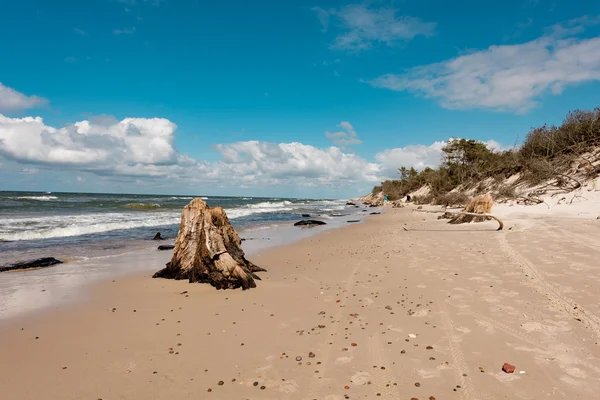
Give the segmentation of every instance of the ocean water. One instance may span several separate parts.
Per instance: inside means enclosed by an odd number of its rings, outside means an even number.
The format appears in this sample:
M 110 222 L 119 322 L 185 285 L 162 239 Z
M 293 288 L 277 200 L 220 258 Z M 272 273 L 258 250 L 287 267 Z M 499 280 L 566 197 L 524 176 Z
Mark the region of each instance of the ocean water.
M 107 256 L 148 247 L 155 247 L 157 243 L 149 240 L 158 232 L 167 239 L 175 239 L 178 230 L 181 210 L 193 197 L 201 197 L 211 206 L 220 206 L 224 208 L 233 225 L 241 234 L 279 225 L 288 225 L 302 218 L 303 213 L 326 221 L 350 216 L 364 215 L 364 211 L 351 207 L 345 207 L 345 200 L 238 197 L 186 196 L 151 195 L 22 192 L 0 192 L 0 265 L 31 258 L 51 256 L 68 261 Z

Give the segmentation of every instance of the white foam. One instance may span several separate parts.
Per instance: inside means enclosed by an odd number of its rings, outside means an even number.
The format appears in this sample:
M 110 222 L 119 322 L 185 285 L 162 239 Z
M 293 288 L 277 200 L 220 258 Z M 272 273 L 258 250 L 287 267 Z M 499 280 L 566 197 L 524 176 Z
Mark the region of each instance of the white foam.
M 0 232 L 0 238 L 10 241 L 31 240 L 76 236 L 88 234 L 101 233 L 118 230 L 176 224 L 180 222 L 180 214 L 176 212 L 159 212 L 151 214 L 136 214 L 112 213 L 96 214 L 54 216 L 39 218 L 26 217 L 3 220 L 0 229 L 5 232 Z
M 41 201 L 47 201 L 59 199 L 55 196 L 21 196 L 22 197 L 17 197 L 17 199 L 36 200 Z
M 248 208 L 257 209 L 273 209 L 282 208 L 292 204 L 292 202 L 288 201 L 284 201 L 280 202 L 264 202 L 253 204 L 251 204 L 247 206 Z

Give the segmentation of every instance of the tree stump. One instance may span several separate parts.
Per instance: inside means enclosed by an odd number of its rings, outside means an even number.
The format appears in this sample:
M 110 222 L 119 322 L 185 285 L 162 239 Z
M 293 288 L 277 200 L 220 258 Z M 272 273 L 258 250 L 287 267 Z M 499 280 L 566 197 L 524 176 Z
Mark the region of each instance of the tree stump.
M 475 222 L 482 222 L 490 219 L 490 216 L 478 216 L 475 214 L 490 214 L 492 210 L 493 200 L 490 194 L 476 196 L 469 201 L 462 214 L 458 214 L 448 222 L 451 224 L 457 224 Z
M 188 279 L 190 283 L 198 282 L 210 284 L 218 289 L 233 289 L 241 287 L 245 289 L 256 287 L 255 279 L 261 280 L 255 273 L 264 270 L 245 259 L 244 252 L 241 247 L 241 240 L 237 233 L 232 226 L 224 210 L 220 207 L 211 208 L 201 199 L 195 198 L 182 211 L 181 222 L 172 259 L 165 268 L 155 273 L 153 278 L 182 279 Z

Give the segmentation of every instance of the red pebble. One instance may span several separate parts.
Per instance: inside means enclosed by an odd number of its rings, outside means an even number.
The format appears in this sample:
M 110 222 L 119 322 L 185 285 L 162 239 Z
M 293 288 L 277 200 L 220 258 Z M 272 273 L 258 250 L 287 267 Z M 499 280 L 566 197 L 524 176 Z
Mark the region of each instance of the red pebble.
M 336 303 L 340 303 L 342 301 L 340 300 L 336 300 Z
M 348 386 L 344 386 L 345 391 L 346 390 L 349 390 L 351 388 Z
M 504 363 L 502 370 L 506 373 L 514 373 L 516 367 L 508 363 Z

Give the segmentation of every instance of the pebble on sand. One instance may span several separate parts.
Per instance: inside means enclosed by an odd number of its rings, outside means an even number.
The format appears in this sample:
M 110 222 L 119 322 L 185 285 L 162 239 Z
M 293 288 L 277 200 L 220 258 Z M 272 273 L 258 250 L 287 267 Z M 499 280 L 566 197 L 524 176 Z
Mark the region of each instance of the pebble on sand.
M 508 363 L 504 363 L 502 370 L 506 373 L 514 373 L 516 367 Z

